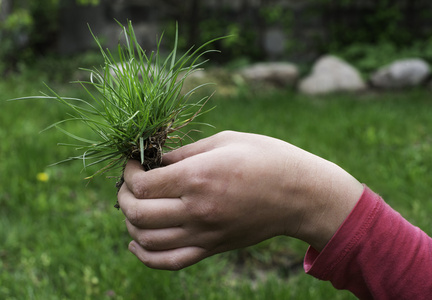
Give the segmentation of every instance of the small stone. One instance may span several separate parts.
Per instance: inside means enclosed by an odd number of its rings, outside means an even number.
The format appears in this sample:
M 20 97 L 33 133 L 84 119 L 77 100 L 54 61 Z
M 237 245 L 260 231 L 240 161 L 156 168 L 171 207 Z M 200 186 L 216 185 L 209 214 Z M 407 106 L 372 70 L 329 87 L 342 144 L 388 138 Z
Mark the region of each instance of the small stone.
M 283 62 L 274 62 L 272 63 L 258 63 L 245 68 L 240 71 L 240 75 L 244 77 L 246 81 L 249 81 L 253 83 L 262 83 L 271 85 L 277 87 L 282 87 L 293 86 L 298 79 L 299 73 L 298 68 L 294 64 Z

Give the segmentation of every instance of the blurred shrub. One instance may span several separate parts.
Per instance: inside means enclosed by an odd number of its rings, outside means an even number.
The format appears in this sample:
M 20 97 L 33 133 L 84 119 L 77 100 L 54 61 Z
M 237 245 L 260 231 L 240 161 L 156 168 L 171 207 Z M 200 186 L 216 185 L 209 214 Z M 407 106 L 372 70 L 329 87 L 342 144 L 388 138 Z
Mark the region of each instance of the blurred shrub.
M 382 0 L 372 1 L 346 0 L 342 1 L 320 0 L 311 0 L 321 5 L 317 5 L 322 9 L 324 23 L 327 28 L 327 45 L 334 47 L 338 47 L 355 42 L 368 43 L 382 41 L 391 41 L 397 43 L 409 42 L 413 35 L 419 34 L 419 28 L 414 28 L 407 23 L 412 21 L 412 16 L 417 16 L 417 22 L 420 21 L 419 15 L 422 8 L 418 5 L 414 5 L 412 1 L 402 0 Z M 418 3 L 427 1 L 414 1 Z M 430 3 L 426 5 L 430 8 Z
M 16 71 L 20 71 L 28 65 L 35 63 L 40 56 L 52 51 L 56 43 L 59 25 L 59 9 L 63 2 L 59 0 L 21 0 L 12 2 L 12 12 L 5 17 L 3 21 L 0 20 L 0 74 L 10 73 Z M 96 5 L 100 3 L 100 0 L 71 0 L 76 2 L 81 5 Z
M 51 84 L 63 84 L 79 80 L 89 81 L 88 72 L 80 70 L 79 68 L 87 68 L 85 69 L 99 68 L 102 64 L 102 58 L 99 52 L 94 50 L 71 55 L 61 55 L 51 54 L 39 58 L 30 64 L 22 64 L 19 69 L 20 73 L 17 77 L 22 78 L 28 81 L 47 82 Z
M 410 58 L 422 58 L 432 64 L 432 37 L 426 40 L 418 40 L 404 46 L 400 47 L 389 41 L 383 41 L 376 44 L 356 43 L 351 44 L 337 51 L 333 51 L 334 54 L 343 58 L 355 66 L 363 75 L 366 78 L 374 71 L 381 67 L 399 59 Z
M 2 73 L 12 65 L 16 65 L 19 58 L 25 59 L 31 56 L 31 50 L 26 47 L 27 46 L 33 24 L 33 18 L 27 9 L 19 9 L 12 13 L 2 22 L 0 22 L 0 73 Z
M 250 1 L 243 1 L 240 8 L 221 3 L 210 6 L 197 0 L 188 0 L 171 18 L 179 21 L 182 40 L 181 46 L 200 44 L 212 38 L 227 35 L 235 36 L 221 41 L 215 46 L 225 54 L 214 59 L 242 60 L 246 58 L 250 61 L 267 59 L 263 43 L 267 29 L 275 27 L 282 30 L 285 36 L 285 54 L 283 59 L 298 59 L 313 60 L 319 55 L 326 53 L 343 53 L 350 58 L 354 56 L 363 69 L 368 70 L 378 65 L 382 58 L 399 57 L 401 48 L 405 51 L 402 55 L 413 55 L 423 47 L 425 52 L 425 40 L 429 38 L 429 29 L 432 24 L 432 2 L 428 0 L 378 0 L 374 1 L 354 0 L 312 0 L 294 3 L 276 0 L 262 1 L 261 5 L 254 4 Z M 167 31 L 168 40 L 172 40 L 174 28 Z M 170 28 L 166 24 L 163 28 Z
M 160 28 L 165 28 L 165 41 L 173 43 L 175 30 L 172 20 L 177 20 L 180 26 L 180 49 L 186 52 L 191 45 L 199 45 L 216 37 L 232 35 L 233 37 L 216 42 L 211 48 L 221 50 L 223 55 L 212 54 L 208 56 L 212 61 L 225 63 L 233 61 L 241 64 L 269 59 L 269 44 L 265 47 L 266 34 L 272 29 L 285 37 L 284 53 L 275 55 L 272 59 L 286 59 L 295 61 L 300 64 L 313 62 L 317 56 L 327 53 L 338 54 L 353 63 L 365 73 L 392 59 L 409 56 L 417 56 L 432 61 L 430 34 L 432 23 L 432 2 L 428 0 L 377 0 L 373 1 L 355 0 L 324 0 L 292 1 L 275 0 L 261 1 L 239 1 L 235 4 L 229 4 L 225 1 L 210 1 L 188 0 L 181 1 L 181 6 L 177 0 L 160 0 L 157 6 L 151 8 L 149 15 L 135 15 L 136 22 L 157 22 Z M 60 6 L 71 1 L 81 5 L 105 5 L 108 11 L 112 10 L 113 2 L 98 0 L 13 0 L 13 12 L 0 22 L 0 74 L 22 69 L 23 65 L 32 63 L 53 49 L 58 37 L 59 16 L 58 11 Z M 127 15 L 136 7 L 140 7 L 137 1 L 121 1 Z
M 178 9 L 176 14 L 162 27 L 166 29 L 167 41 L 173 41 L 175 29 L 172 23 L 172 19 L 179 20 L 180 40 L 179 44 L 181 49 L 185 51 L 192 45 L 199 45 L 213 38 L 224 36 L 232 36 L 229 38 L 216 42 L 213 48 L 220 50 L 224 55 L 209 55 L 212 61 L 227 63 L 227 61 L 258 61 L 266 59 L 266 55 L 263 42 L 263 38 L 267 29 L 273 27 L 281 28 L 286 35 L 290 34 L 293 23 L 293 10 L 282 2 L 274 0 L 266 1 L 260 5 L 251 4 L 249 1 L 243 1 L 240 8 L 234 8 L 222 3 L 211 6 L 197 0 L 189 0 L 185 5 Z M 289 52 L 290 44 L 287 39 L 286 47 Z
M 407 0 L 380 0 L 374 1 L 352 0 L 337 1 L 325 0 L 312 0 L 320 7 L 323 22 L 326 27 L 326 34 L 320 45 L 322 51 L 327 52 L 331 52 L 340 51 L 347 47 L 356 48 L 355 52 L 360 48 L 370 48 L 367 50 L 382 48 L 382 52 L 393 55 L 392 51 L 404 50 L 416 52 L 421 45 L 419 44 L 430 38 L 430 31 L 429 29 L 432 24 L 432 2 L 428 0 L 419 0 L 415 1 Z
M 340 56 L 358 68 L 365 78 L 375 70 L 398 59 L 415 57 L 424 59 L 432 64 L 432 39 L 429 29 L 432 25 L 432 2 L 428 0 L 378 0 L 374 1 L 354 0 L 333 1 L 329 0 L 310 0 L 311 6 L 315 6 L 316 12 L 320 17 L 325 32 L 317 44 L 319 54 L 330 53 Z

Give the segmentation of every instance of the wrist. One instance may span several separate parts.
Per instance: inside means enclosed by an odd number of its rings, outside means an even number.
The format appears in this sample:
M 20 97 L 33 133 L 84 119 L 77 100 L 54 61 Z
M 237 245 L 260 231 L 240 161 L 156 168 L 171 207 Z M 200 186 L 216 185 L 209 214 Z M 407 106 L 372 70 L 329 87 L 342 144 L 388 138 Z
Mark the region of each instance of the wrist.
M 295 237 L 305 241 L 318 251 L 321 251 L 330 240 L 350 213 L 363 193 L 364 186 L 348 173 L 338 166 L 326 160 L 321 159 L 316 161 L 314 167 L 304 179 L 302 202 L 304 204 L 301 211 L 302 219 Z

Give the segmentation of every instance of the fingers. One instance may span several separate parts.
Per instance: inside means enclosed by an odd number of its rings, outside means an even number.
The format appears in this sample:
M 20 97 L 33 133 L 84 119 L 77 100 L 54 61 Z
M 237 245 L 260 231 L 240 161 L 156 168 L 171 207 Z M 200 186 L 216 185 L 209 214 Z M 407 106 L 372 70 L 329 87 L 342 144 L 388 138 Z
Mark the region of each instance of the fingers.
M 124 173 L 125 182 L 128 188 L 136 198 L 142 199 L 159 198 L 179 198 L 182 194 L 182 186 L 179 182 L 179 178 L 182 178 L 183 170 L 179 170 L 175 165 L 154 169 L 146 172 L 145 173 L 139 161 L 131 160 L 127 163 Z
M 133 225 L 126 220 L 127 229 L 131 237 L 146 250 L 153 251 L 159 251 L 191 246 L 198 246 L 206 248 L 213 247 L 209 240 L 215 239 L 218 234 L 209 234 L 205 232 L 200 232 L 200 231 L 192 233 L 189 230 L 182 227 L 165 228 L 157 229 L 141 229 Z
M 242 135 L 234 132 L 224 131 L 208 138 L 203 139 L 191 144 L 184 146 L 164 155 L 162 163 L 165 167 L 155 169 L 145 172 L 139 162 L 135 160 L 131 160 L 127 163 L 124 174 L 125 181 L 129 188 L 136 197 L 141 199 L 158 198 L 177 198 L 183 196 L 184 180 L 190 177 L 188 172 L 194 172 L 188 164 L 179 164 L 184 160 L 215 149 L 219 148 Z
M 211 150 L 211 143 L 209 143 L 209 138 L 203 139 L 191 144 L 186 145 L 163 155 L 162 162 L 163 165 L 170 165 L 180 161 L 184 159 L 204 152 Z
M 164 165 L 169 165 L 180 161 L 186 158 L 205 152 L 210 151 L 216 148 L 221 146 L 230 140 L 233 136 L 239 134 L 233 132 L 227 131 L 222 132 L 207 138 L 205 138 L 193 143 L 182 147 L 172 151 L 164 155 L 162 163 Z
M 158 229 L 141 229 L 136 227 L 126 220 L 127 229 L 131 237 L 139 244 L 144 248 L 151 251 L 157 251 L 173 249 L 183 247 L 189 245 L 190 235 L 181 227 L 168 228 Z
M 127 186 L 123 185 L 118 194 L 118 202 L 124 214 L 132 225 L 142 228 L 161 228 L 176 227 L 182 225 L 186 220 L 186 209 L 184 203 L 179 198 L 166 198 L 141 200 L 136 198 L 128 188 Z
M 147 266 L 151 268 L 157 269 L 168 270 L 179 270 L 194 264 L 205 258 L 209 255 L 205 249 L 198 247 L 187 247 L 174 249 L 163 251 L 151 251 L 147 250 L 142 247 L 136 242 L 132 241 L 129 245 L 129 250 L 142 262 Z

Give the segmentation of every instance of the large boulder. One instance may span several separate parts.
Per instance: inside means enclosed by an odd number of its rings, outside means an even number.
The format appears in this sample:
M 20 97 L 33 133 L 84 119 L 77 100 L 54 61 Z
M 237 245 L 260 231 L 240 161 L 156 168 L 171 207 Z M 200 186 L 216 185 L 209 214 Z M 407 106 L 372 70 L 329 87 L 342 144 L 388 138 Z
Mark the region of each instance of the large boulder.
M 327 55 L 318 60 L 313 67 L 310 75 L 302 80 L 299 85 L 299 90 L 304 93 L 309 94 L 322 94 L 343 91 L 360 91 L 366 89 L 367 86 L 356 69 L 338 57 Z
M 382 67 L 371 76 L 371 81 L 372 85 L 379 88 L 383 88 L 388 89 L 397 88 L 412 87 L 417 86 L 425 82 L 431 72 L 428 63 L 421 59 L 415 58 L 410 59 L 398 60 L 387 66 Z
M 246 81 L 250 82 L 253 84 L 263 84 L 272 86 L 277 87 L 283 87 L 294 86 L 299 76 L 299 72 L 298 68 L 294 64 L 283 62 L 275 62 L 273 63 L 258 63 L 247 67 L 240 70 L 240 74 L 244 77 Z

